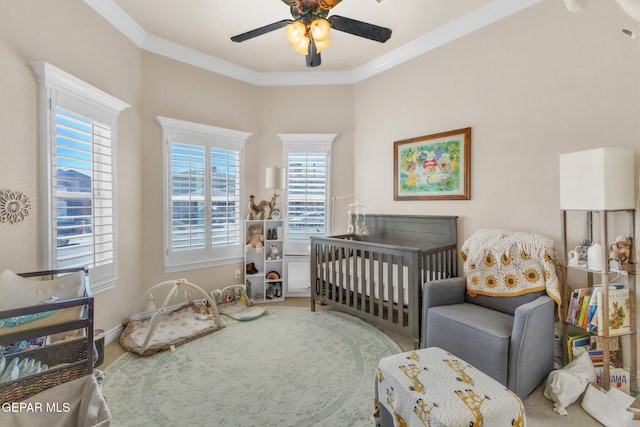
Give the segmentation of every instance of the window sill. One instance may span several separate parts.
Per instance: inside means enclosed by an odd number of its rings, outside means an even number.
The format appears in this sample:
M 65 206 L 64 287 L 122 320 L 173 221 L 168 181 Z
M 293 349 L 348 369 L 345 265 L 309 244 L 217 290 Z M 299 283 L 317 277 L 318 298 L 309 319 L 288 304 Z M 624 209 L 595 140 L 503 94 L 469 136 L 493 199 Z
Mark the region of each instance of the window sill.
M 201 261 L 197 262 L 176 264 L 167 264 L 165 261 L 164 269 L 165 273 L 171 273 L 194 270 L 208 268 L 223 266 L 233 264 L 242 263 L 244 262 L 242 257 L 235 257 L 226 259 L 218 260 Z

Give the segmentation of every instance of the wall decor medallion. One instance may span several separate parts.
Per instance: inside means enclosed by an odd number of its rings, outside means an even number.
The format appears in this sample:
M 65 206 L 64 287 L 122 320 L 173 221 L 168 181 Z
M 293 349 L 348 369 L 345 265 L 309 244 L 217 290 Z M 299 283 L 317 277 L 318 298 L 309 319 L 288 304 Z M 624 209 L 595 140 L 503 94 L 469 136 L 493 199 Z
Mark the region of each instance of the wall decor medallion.
M 0 222 L 8 222 L 12 224 L 18 223 L 24 220 L 29 214 L 31 207 L 31 200 L 22 192 L 7 190 L 2 190 L 0 193 Z
M 470 200 L 470 160 L 471 128 L 464 128 L 456 130 L 429 135 L 394 142 L 394 200 Z

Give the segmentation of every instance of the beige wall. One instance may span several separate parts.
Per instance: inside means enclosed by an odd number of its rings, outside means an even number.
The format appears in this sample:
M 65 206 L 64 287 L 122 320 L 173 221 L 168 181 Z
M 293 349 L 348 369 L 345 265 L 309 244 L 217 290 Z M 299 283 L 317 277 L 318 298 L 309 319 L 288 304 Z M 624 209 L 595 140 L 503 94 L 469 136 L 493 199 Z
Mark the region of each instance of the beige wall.
M 47 61 L 132 105 L 120 114 L 118 139 L 119 279 L 116 288 L 97 296 L 96 326 L 108 330 L 121 324 L 144 289 L 169 278 L 184 277 L 208 290 L 235 282 L 233 274 L 243 264 L 165 275 L 162 263 L 162 159 L 161 130 L 154 118 L 158 115 L 254 133 L 246 144 L 246 191 L 266 200 L 271 194 L 264 187 L 264 167 L 282 164 L 282 146 L 277 133 L 338 133 L 333 149 L 332 195 L 341 195 L 358 191 L 369 212 L 460 215 L 460 241 L 481 227 L 499 227 L 540 232 L 558 241 L 560 235 L 557 160 L 560 153 L 610 145 L 630 147 L 639 152 L 640 130 L 637 105 L 640 98 L 640 48 L 619 31 L 633 22 L 611 2 L 593 2 L 580 14 L 567 13 L 561 2 L 547 1 L 354 86 L 284 87 L 256 87 L 139 50 L 80 0 L 3 2 L 0 18 L 0 188 L 23 191 L 32 198 L 33 208 L 27 220 L 17 225 L 0 224 L 0 269 L 23 271 L 38 269 L 38 85 L 28 61 Z M 394 202 L 392 184 L 393 141 L 468 126 L 473 127 L 471 201 Z M 344 204 L 338 203 L 336 229 L 342 227 Z
M 353 95 L 351 86 L 260 88 L 146 52 L 143 56 L 143 152 L 142 167 L 143 219 L 142 284 L 145 289 L 161 281 L 177 278 L 185 278 L 207 290 L 224 287 L 239 282 L 233 277 L 236 269 L 245 270 L 242 263 L 221 267 L 179 272 L 168 274 L 164 272 L 162 252 L 162 160 L 161 129 L 154 117 L 162 116 L 253 133 L 245 145 L 246 158 L 245 195 L 254 194 L 259 200 L 268 199 L 272 193 L 264 188 L 265 167 L 283 164 L 282 145 L 277 133 L 337 133 L 334 149 L 337 169 L 347 171 L 335 186 L 340 190 L 352 188 Z
M 140 182 L 141 134 L 139 112 L 141 84 L 140 51 L 84 3 L 76 0 L 39 1 L 25 0 L 18 2 L 3 2 L 0 14 L 0 188 L 25 192 L 32 200 L 32 211 L 26 220 L 16 225 L 0 224 L 0 234 L 3 238 L 0 247 L 0 270 L 9 269 L 18 272 L 40 270 L 38 230 L 39 226 L 39 138 L 38 121 L 39 95 L 37 79 L 28 63 L 32 61 L 46 61 L 62 69 L 131 105 L 120 114 L 117 155 L 119 221 L 118 225 L 119 279 L 116 288 L 96 296 L 95 322 L 97 327 L 109 329 L 117 325 L 129 314 L 130 307 L 122 302 L 134 300 L 140 292 L 140 227 L 141 217 Z
M 569 13 L 560 1 L 546 1 L 357 85 L 355 89 L 355 186 L 373 212 L 393 213 L 459 215 L 459 243 L 479 228 L 500 228 L 543 233 L 560 243 L 558 156 L 563 153 L 605 146 L 632 147 L 640 158 L 640 50 L 637 40 L 631 40 L 620 31 L 624 26 L 632 27 L 634 22 L 613 2 L 592 2 L 582 13 Z M 471 180 L 471 201 L 393 201 L 393 141 L 455 129 L 472 127 Z
M 269 105 L 260 112 L 260 128 L 265 142 L 259 157 L 265 161 L 260 169 L 258 185 L 260 189 L 264 186 L 264 166 L 283 165 L 282 144 L 276 134 L 319 133 L 337 134 L 332 146 L 332 179 L 330 193 L 332 197 L 353 193 L 354 171 L 353 167 L 355 154 L 353 150 L 354 140 L 353 126 L 354 118 L 353 85 L 337 85 L 337 86 L 287 87 L 260 88 L 261 105 Z M 257 190 L 267 199 L 271 193 L 265 190 Z M 343 226 L 337 222 L 336 227 Z
M 219 278 L 227 285 L 232 283 L 234 269 L 241 268 L 240 264 L 216 269 L 205 269 L 166 274 L 163 265 L 163 237 L 162 140 L 162 130 L 155 117 L 161 116 L 214 126 L 255 133 L 257 108 L 254 102 L 254 88 L 242 82 L 196 68 L 150 53 L 144 53 L 142 57 L 143 81 L 143 100 L 142 117 L 143 139 L 142 143 L 144 155 L 142 159 L 142 234 L 143 238 L 141 282 L 144 290 L 161 281 L 183 278 L 208 290 L 215 288 L 208 284 Z M 254 144 L 255 135 L 247 142 L 247 148 Z

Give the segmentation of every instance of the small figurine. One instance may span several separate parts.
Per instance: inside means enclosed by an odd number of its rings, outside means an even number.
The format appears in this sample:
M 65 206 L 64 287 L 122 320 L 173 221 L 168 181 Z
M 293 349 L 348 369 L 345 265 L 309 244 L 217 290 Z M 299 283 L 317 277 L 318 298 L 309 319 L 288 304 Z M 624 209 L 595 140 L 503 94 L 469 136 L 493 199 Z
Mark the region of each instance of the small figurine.
M 271 245 L 269 254 L 267 258 L 269 260 L 276 260 L 280 259 L 279 253 L 278 249 L 276 245 Z

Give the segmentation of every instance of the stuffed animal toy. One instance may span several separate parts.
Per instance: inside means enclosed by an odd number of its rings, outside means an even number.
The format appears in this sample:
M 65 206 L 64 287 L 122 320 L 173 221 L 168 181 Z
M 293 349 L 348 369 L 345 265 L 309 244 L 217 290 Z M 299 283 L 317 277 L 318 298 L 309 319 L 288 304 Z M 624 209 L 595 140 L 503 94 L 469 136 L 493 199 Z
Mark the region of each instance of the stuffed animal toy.
M 615 243 L 611 245 L 610 258 L 618 260 L 622 263 L 628 262 L 631 254 L 631 238 L 626 236 L 617 236 Z
M 278 249 L 276 245 L 271 245 L 269 254 L 267 258 L 269 260 L 276 260 L 280 259 L 279 254 L 278 256 L 279 252 Z
M 223 303 L 222 296 L 222 290 L 218 289 L 214 289 L 214 290 L 210 292 L 210 295 L 215 302 L 217 303 L 215 304 L 221 304 Z
M 205 300 L 200 307 L 198 311 L 199 314 L 203 314 L 208 315 L 213 313 L 211 309 L 207 300 Z
M 262 233 L 262 226 L 257 224 L 249 225 L 249 235 L 246 240 L 246 250 L 248 251 L 254 247 L 257 253 L 263 253 L 263 248 L 264 236 Z

